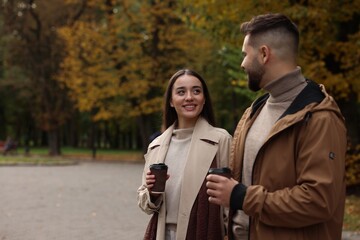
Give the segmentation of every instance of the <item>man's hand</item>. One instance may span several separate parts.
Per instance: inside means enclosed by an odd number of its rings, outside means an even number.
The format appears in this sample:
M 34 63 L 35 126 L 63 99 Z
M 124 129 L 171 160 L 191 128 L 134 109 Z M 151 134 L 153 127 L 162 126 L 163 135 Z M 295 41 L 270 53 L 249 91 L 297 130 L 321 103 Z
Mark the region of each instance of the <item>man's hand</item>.
M 238 182 L 232 178 L 230 179 L 226 178 L 226 177 L 214 174 L 211 174 L 206 177 L 207 181 L 206 185 L 208 189 L 207 193 L 209 196 L 209 202 L 212 203 L 226 207 L 230 207 L 230 199 L 232 191 L 234 187 L 234 186 L 238 184 Z

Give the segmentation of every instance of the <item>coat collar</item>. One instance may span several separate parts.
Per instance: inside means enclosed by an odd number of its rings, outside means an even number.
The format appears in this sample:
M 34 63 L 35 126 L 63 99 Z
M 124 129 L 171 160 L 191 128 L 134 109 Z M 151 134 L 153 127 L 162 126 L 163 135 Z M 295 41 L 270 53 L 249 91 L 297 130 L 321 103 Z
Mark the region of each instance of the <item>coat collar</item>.
M 308 79 L 307 80 L 307 85 L 299 94 L 294 100 L 286 111 L 281 115 L 279 119 L 283 118 L 287 115 L 293 114 L 303 109 L 307 106 L 312 103 L 320 103 L 325 97 L 324 93 L 321 90 L 320 85 L 319 85 L 312 81 Z M 268 98 L 269 98 L 269 94 L 268 93 L 258 98 L 252 105 L 252 112 L 251 110 L 250 118 L 252 118 L 259 108 L 264 105 Z
M 220 136 L 211 131 L 214 127 L 209 124 L 204 118 L 200 117 L 199 118 L 196 123 L 194 129 L 193 137 L 201 139 L 203 141 L 207 142 L 211 144 L 215 144 L 219 143 L 220 139 Z M 168 147 L 172 136 L 173 131 L 175 128 L 175 123 L 172 125 L 163 132 L 160 136 L 155 139 L 150 143 L 148 149 L 152 149 L 156 147 L 162 147 L 160 148 Z

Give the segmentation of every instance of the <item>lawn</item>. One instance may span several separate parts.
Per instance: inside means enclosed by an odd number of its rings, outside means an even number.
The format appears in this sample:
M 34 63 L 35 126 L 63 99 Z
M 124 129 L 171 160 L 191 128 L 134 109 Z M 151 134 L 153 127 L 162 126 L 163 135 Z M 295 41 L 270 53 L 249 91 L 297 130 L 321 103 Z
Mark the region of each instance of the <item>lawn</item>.
M 24 156 L 20 155 L 12 156 L 6 156 L 0 155 L 0 166 L 14 166 L 18 165 L 22 166 L 26 165 L 30 166 L 39 165 L 43 166 L 70 165 L 77 164 L 77 160 L 68 159 L 60 157 L 54 157 L 34 156 Z
M 76 148 L 64 147 L 60 149 L 62 154 L 61 158 L 69 159 L 86 160 L 96 160 L 119 161 L 143 161 L 143 153 L 139 150 L 125 150 L 103 149 L 97 149 L 95 159 L 92 156 L 92 150 L 87 148 Z M 48 157 L 48 148 L 31 148 L 29 154 L 31 156 L 44 157 Z M 19 155 L 22 156 L 25 154 L 25 150 L 23 149 L 18 149 L 17 154 L 13 155 L 15 156 Z

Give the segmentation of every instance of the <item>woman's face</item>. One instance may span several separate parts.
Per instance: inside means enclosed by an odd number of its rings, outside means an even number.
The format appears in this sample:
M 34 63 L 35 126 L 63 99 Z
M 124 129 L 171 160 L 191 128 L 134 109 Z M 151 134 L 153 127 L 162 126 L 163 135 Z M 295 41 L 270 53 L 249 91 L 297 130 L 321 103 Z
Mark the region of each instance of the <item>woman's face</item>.
M 178 128 L 189 128 L 194 127 L 197 120 L 201 112 L 205 103 L 205 99 L 201 82 L 198 78 L 190 75 L 182 75 L 176 80 L 173 86 L 172 91 L 172 97 L 170 103 L 171 107 L 174 107 L 178 117 Z

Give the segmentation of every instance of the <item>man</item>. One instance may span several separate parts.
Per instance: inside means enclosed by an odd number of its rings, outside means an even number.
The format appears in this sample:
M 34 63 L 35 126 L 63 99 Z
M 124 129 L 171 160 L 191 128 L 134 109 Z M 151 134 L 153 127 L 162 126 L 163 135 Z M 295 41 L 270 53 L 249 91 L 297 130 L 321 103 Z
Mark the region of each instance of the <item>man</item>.
M 241 25 L 241 30 L 245 35 L 242 51 L 244 55 L 242 66 L 248 76 L 248 87 L 255 92 L 263 88 L 267 93 L 258 99 L 247 109 L 239 122 L 234 134 L 230 163 L 233 173 L 232 179 L 210 174 L 207 178 L 209 201 L 230 208 L 228 231 L 229 239 L 259 239 L 263 240 L 302 239 L 341 239 L 345 197 L 345 172 L 346 130 L 343 117 L 333 98 L 327 94 L 324 87 L 304 78 L 296 62 L 299 40 L 299 33 L 295 24 L 283 14 L 268 14 L 257 16 Z

